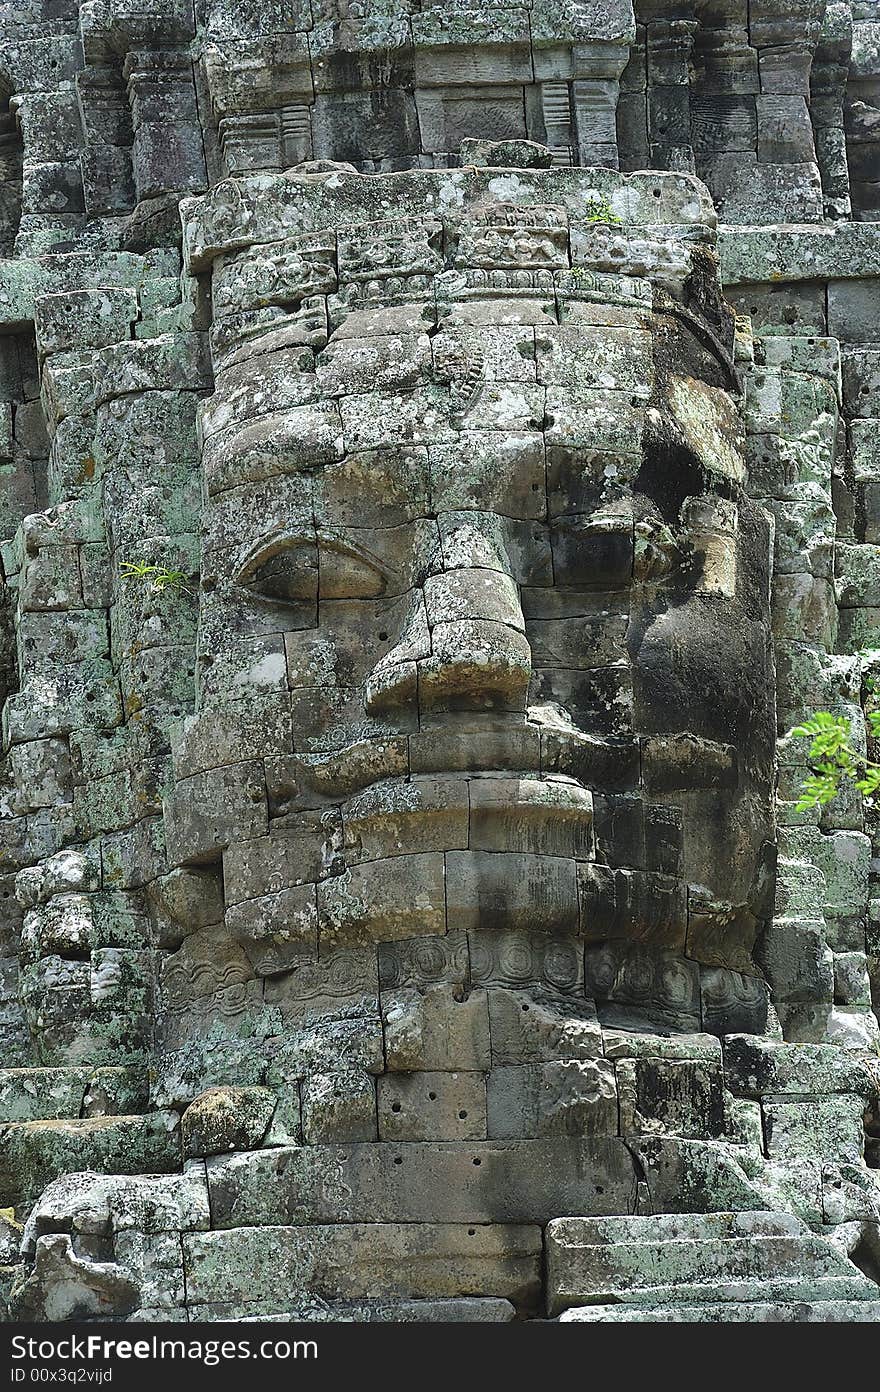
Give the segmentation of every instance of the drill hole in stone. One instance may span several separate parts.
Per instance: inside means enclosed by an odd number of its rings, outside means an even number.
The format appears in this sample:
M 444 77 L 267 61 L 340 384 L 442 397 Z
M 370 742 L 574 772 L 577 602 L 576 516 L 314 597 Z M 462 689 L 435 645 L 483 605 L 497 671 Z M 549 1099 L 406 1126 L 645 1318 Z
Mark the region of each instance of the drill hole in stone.
M 435 1091 L 430 1091 L 428 1095 L 429 1100 L 433 1101 L 437 1099 L 437 1095 Z
M 466 1119 L 468 1114 L 466 1110 L 460 1110 L 458 1114 L 459 1118 L 463 1120 Z
M 393 1102 L 391 1108 L 392 1112 L 397 1113 L 401 1111 L 401 1102 Z

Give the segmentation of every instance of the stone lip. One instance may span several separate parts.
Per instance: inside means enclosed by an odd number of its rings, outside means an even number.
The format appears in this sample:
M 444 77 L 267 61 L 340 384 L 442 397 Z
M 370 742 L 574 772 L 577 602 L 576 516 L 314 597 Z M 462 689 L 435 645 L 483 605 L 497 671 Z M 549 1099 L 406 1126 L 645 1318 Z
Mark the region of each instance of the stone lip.
M 381 812 L 391 814 L 411 814 L 417 818 L 420 812 L 432 813 L 443 808 L 446 802 L 439 794 L 445 784 L 488 783 L 499 780 L 508 785 L 508 791 L 515 794 L 518 786 L 523 795 L 505 803 L 505 811 L 528 807 L 532 811 L 541 806 L 536 799 L 539 790 L 546 790 L 548 811 L 566 801 L 572 812 L 582 812 L 587 821 L 592 821 L 588 790 L 579 780 L 557 773 L 542 774 L 539 769 L 508 770 L 486 768 L 478 771 L 452 771 L 438 770 L 436 774 L 407 776 L 376 780 L 365 787 L 358 797 L 350 800 L 348 820 L 357 821 L 357 813 L 363 806 L 371 816 Z M 438 790 L 437 796 L 419 797 L 419 790 L 429 785 Z M 559 797 L 550 803 L 553 789 L 559 789 Z M 566 799 L 564 790 L 571 790 L 571 797 Z
M 430 849 L 449 850 L 473 848 L 491 851 L 531 851 L 536 853 L 567 854 L 576 859 L 592 859 L 593 795 L 576 780 L 564 775 L 488 770 L 475 774 L 464 771 L 396 778 L 374 783 L 342 805 L 345 847 L 358 844 L 362 836 L 369 843 L 377 838 L 376 851 L 394 854 Z
M 296 756 L 297 769 L 304 781 L 329 801 L 379 786 L 401 785 L 408 779 L 400 773 L 400 752 L 393 737 L 383 736 L 370 741 L 353 741 L 347 746 Z M 419 772 L 457 778 L 469 778 L 478 776 L 538 778 L 542 772 L 538 741 L 530 750 L 517 738 L 526 727 L 540 730 L 541 726 L 527 727 L 511 724 L 509 732 L 495 729 L 491 743 L 486 746 L 490 761 L 481 765 L 478 745 L 474 748 L 472 766 L 465 771 L 443 768 L 443 757 L 424 762 Z M 499 743 L 511 757 L 499 760 Z M 369 758 L 362 757 L 368 748 Z

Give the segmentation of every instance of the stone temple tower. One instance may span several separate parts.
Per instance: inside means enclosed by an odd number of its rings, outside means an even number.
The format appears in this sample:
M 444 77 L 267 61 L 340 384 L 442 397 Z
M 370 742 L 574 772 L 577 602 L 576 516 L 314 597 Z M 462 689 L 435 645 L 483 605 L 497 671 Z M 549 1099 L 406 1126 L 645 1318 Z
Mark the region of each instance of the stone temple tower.
M 880 674 L 880 3 L 863 0 L 80 0 L 10 0 L 0 40 L 0 1289 L 12 1320 L 880 1321 L 880 810 L 846 778 L 831 799 L 804 805 L 810 744 L 790 731 L 816 711 L 843 718 L 856 759 L 872 761 Z

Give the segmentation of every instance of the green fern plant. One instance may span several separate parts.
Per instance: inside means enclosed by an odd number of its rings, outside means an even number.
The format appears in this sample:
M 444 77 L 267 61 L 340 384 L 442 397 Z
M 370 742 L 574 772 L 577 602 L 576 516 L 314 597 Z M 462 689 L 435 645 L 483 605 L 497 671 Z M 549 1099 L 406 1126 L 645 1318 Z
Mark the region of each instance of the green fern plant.
M 183 571 L 175 570 L 145 562 L 133 562 L 123 560 L 120 565 L 122 580 L 136 579 L 148 582 L 156 590 L 161 592 L 170 589 L 187 592 L 189 588 L 185 582 L 187 577 Z

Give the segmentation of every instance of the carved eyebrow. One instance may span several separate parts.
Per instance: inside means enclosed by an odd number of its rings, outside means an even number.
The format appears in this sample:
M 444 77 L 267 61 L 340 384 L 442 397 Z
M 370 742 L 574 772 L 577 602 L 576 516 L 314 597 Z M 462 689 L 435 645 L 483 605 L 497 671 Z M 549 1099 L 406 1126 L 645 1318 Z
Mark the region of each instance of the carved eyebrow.
M 317 546 L 317 536 L 315 531 L 291 531 L 279 527 L 272 532 L 263 536 L 240 555 L 235 567 L 235 577 L 238 583 L 247 584 L 263 564 L 277 554 L 303 546 Z

